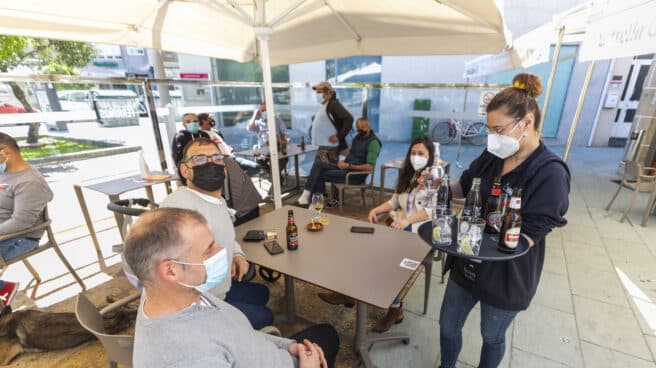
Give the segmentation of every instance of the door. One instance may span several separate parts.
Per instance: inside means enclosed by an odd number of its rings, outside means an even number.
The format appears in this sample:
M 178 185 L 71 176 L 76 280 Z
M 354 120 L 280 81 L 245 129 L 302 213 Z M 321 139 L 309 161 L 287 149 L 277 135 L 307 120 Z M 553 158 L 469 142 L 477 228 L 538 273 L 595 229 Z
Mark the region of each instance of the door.
M 626 139 L 629 135 L 632 124 L 633 118 L 636 112 L 642 92 L 643 85 L 651 64 L 653 55 L 647 55 L 635 57 L 629 71 L 626 83 L 617 106 L 617 110 L 614 122 L 611 138 L 621 138 Z

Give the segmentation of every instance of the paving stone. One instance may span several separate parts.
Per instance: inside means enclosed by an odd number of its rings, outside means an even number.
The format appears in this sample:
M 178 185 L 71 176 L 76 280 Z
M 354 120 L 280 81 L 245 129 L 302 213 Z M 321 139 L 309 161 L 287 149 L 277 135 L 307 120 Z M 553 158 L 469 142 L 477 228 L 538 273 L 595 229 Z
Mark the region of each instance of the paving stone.
M 618 352 L 610 349 L 586 342 L 582 342 L 583 355 L 586 367 L 597 368 L 597 367 L 610 367 L 653 368 L 656 366 L 651 360 L 646 360 Z
M 569 281 L 566 276 L 561 275 L 547 271 L 543 271 L 540 280 L 536 294 L 532 302 L 533 304 L 537 304 L 573 314 L 574 312 L 572 301 L 572 293 L 570 289 Z

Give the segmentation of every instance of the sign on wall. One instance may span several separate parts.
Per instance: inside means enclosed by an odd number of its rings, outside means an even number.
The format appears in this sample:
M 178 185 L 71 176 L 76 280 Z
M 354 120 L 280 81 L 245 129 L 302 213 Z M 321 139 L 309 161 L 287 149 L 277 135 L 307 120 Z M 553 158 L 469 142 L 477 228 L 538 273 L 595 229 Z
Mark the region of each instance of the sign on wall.
M 656 1 L 632 0 L 605 0 L 594 3 L 588 23 L 587 31 L 580 50 L 579 60 L 584 61 L 634 56 L 656 52 L 656 24 L 655 20 L 656 8 Z

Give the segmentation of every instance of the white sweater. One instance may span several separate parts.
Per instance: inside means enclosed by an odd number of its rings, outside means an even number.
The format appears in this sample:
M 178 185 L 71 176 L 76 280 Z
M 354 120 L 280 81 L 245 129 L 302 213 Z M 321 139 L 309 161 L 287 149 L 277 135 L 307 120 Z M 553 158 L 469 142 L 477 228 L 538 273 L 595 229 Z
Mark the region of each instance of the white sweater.
M 187 209 L 196 211 L 204 216 L 217 244 L 226 249 L 229 261 L 235 256 L 241 256 L 246 257 L 235 237 L 235 231 L 227 204 L 223 198 L 217 198 L 205 195 L 201 193 L 185 187 L 181 187 L 171 194 L 161 203 L 161 207 L 170 207 Z M 231 277 L 226 277 L 222 283 L 209 292 L 218 298 L 224 299 L 231 286 Z

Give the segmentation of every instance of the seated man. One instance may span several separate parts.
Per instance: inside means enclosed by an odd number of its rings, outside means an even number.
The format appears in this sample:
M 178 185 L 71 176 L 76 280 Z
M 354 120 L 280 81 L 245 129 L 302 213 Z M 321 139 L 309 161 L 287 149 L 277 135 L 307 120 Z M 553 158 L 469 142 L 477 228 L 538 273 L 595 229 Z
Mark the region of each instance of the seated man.
M 190 113 L 185 113 L 182 117 L 182 122 L 184 129 L 177 133 L 173 140 L 171 150 L 174 163 L 178 168 L 182 158 L 184 147 L 190 142 L 201 137 L 208 138 L 210 137 L 207 133 L 200 130 L 200 125 L 196 114 Z M 183 184 L 187 181 L 177 172 Z
M 240 282 L 250 267 L 239 244 L 235 239 L 235 233 L 231 216 L 235 212 L 228 207 L 222 195 L 226 172 L 223 158 L 217 146 L 207 138 L 202 138 L 189 143 L 185 148 L 179 167 L 179 171 L 183 178 L 187 179 L 187 187 L 181 186 L 174 192 L 165 198 L 161 205 L 163 207 L 172 207 L 189 209 L 197 211 L 209 220 L 209 226 L 213 234 L 214 239 L 224 248 L 231 263 L 230 277 L 226 277 L 220 284 L 208 291 L 216 297 L 222 299 L 231 304 L 245 314 L 251 322 L 254 328 L 260 329 L 273 323 L 273 315 L 270 309 L 266 307 L 269 297 L 269 290 L 265 285 L 247 282 Z M 231 282 L 234 277 L 237 282 Z
M 214 129 L 216 124 L 213 118 L 208 113 L 198 114 L 199 123 L 202 131 L 208 134 L 211 140 L 217 145 L 224 156 L 232 157 L 239 165 L 242 170 L 246 172 L 249 176 L 253 176 L 260 172 L 260 167 L 256 162 L 237 156 L 233 155 L 234 148 L 226 143 L 223 136 L 219 131 Z
M 351 171 L 364 171 L 373 172 L 377 158 L 381 150 L 382 144 L 371 128 L 370 123 L 367 118 L 359 118 L 356 123 L 356 127 L 358 134 L 353 139 L 350 151 L 346 159 L 335 164 L 316 160 L 313 164 L 310 174 L 305 184 L 305 189 L 297 201 L 301 205 L 308 205 L 313 193 L 319 193 L 324 191 L 325 182 L 338 183 L 344 183 L 347 174 Z M 350 184 L 359 184 L 364 183 L 368 175 L 355 175 L 350 178 Z M 332 201 L 325 206 L 329 208 L 335 207 L 337 201 Z
M 227 251 L 216 242 L 202 215 L 194 211 L 170 208 L 161 208 L 144 213 L 135 223 L 126 237 L 124 255 L 128 263 L 144 286 L 135 329 L 133 364 L 135 368 L 150 367 L 183 367 L 188 368 L 203 367 L 263 367 L 274 368 L 281 367 L 326 368 L 333 367 L 339 344 L 339 338 L 334 328 L 328 325 L 313 326 L 289 339 L 268 335 L 253 329 L 242 313 L 222 300 L 206 292 L 222 282 L 229 275 L 229 261 Z
M 9 234 L 28 229 L 43 222 L 43 213 L 48 202 L 52 200 L 53 194 L 43 176 L 23 159 L 16 141 L 7 134 L 0 133 L 0 236 Z M 14 258 L 36 249 L 45 230 L 42 229 L 0 242 L 0 253 L 5 260 Z

